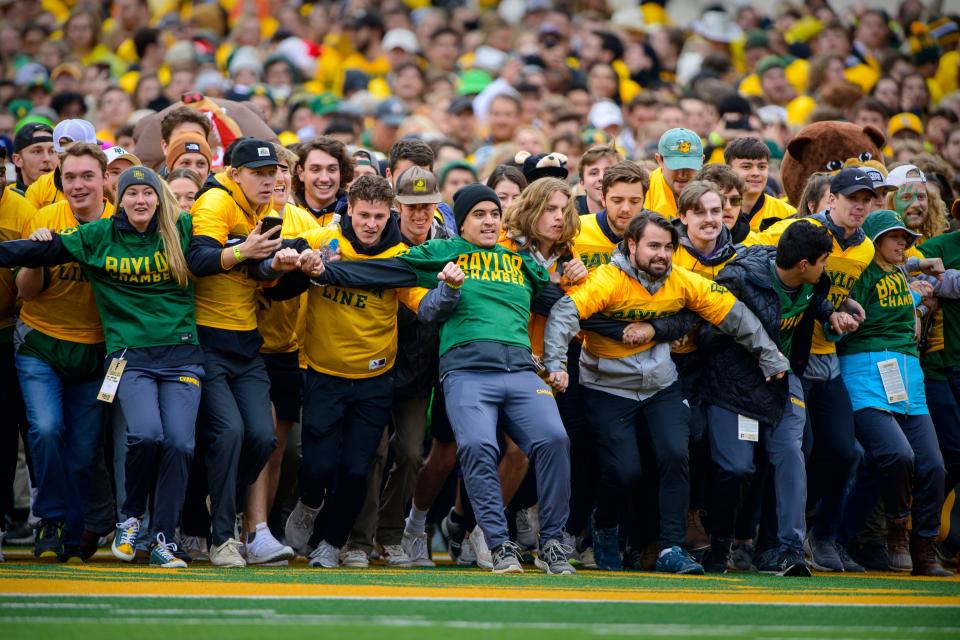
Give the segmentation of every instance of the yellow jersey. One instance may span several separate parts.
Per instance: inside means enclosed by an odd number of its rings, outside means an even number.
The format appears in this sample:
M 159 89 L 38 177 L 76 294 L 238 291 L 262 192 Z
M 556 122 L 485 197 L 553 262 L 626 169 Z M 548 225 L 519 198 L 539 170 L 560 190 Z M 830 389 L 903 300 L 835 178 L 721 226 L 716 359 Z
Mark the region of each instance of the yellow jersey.
M 308 293 L 306 329 L 304 348 L 308 367 L 323 374 L 352 379 L 368 378 L 384 374 L 394 366 L 397 348 L 397 315 L 399 301 L 415 312 L 428 289 L 415 287 L 396 289 L 359 289 L 327 285 L 311 286 Z M 338 241 L 342 260 L 347 261 L 394 257 L 408 250 L 406 244 L 398 243 L 375 255 L 364 255 L 356 252 L 352 244 L 343 234 L 339 225 L 335 225 L 309 230 L 300 235 L 316 251 L 334 239 Z
M 24 197 L 38 210 L 46 206 L 65 199 L 63 192 L 57 188 L 54 180 L 55 170 L 41 176 L 33 183 L 29 185 L 24 193 Z
M 597 268 L 610 262 L 612 254 L 620 240 L 610 228 L 606 221 L 606 212 L 580 216 L 580 230 L 574 241 L 574 249 L 590 273 Z
M 872 240 L 864 235 L 864 239 L 858 244 L 843 249 L 832 233 L 833 248 L 827 261 L 826 272 L 831 282 L 829 298 L 835 309 L 839 309 L 840 305 L 846 300 L 859 277 L 873 260 L 875 250 Z M 762 232 L 752 234 L 748 239 L 751 244 L 777 245 L 780 237 L 787 227 L 800 219 L 785 219 Z M 819 323 L 815 323 L 811 353 L 817 355 L 831 354 L 836 352 L 835 343 L 828 341 L 825 336 L 822 327 Z M 801 219 L 815 224 L 822 226 L 824 224 L 814 216 Z
M 758 200 L 759 208 L 755 205 L 749 219 L 751 231 L 756 232 L 761 231 L 781 220 L 794 216 L 797 212 L 796 208 L 784 201 L 770 196 L 763 192 Z
M 262 296 L 257 297 L 257 328 L 264 342 L 259 352 L 270 354 L 295 352 L 301 347 L 304 326 L 301 322 L 300 311 L 302 296 L 282 301 L 271 301 Z M 292 239 L 309 230 L 320 226 L 314 217 L 305 210 L 295 205 L 287 203 L 280 214 L 284 220 L 281 229 L 281 238 Z
M 0 242 L 21 239 L 23 230 L 36 213 L 36 209 L 21 195 L 12 189 L 12 185 L 8 185 L 0 194 Z M 17 303 L 17 293 L 13 269 L 3 268 L 0 272 L 0 329 L 5 329 L 14 326 Z
M 255 293 L 262 283 L 249 277 L 243 263 L 226 272 L 197 278 L 195 287 L 196 317 L 198 326 L 235 331 L 251 331 L 257 328 Z M 191 211 L 194 236 L 210 237 L 225 247 L 229 240 L 245 238 L 262 218 L 273 213 L 270 203 L 255 208 L 251 205 L 238 185 L 224 172 L 213 177 L 224 188 L 212 188 L 205 192 L 194 202 Z
M 736 303 L 736 298 L 723 287 L 689 270 L 675 266 L 659 290 L 652 294 L 638 281 L 624 272 L 614 263 L 598 268 L 587 281 L 567 293 L 577 307 L 580 318 L 585 319 L 599 312 L 613 319 L 635 322 L 650 320 L 675 314 L 684 308 L 689 308 L 713 324 L 720 323 Z M 630 345 L 587 331 L 583 348 L 599 358 L 620 359 L 648 350 L 657 344 L 653 341 L 640 345 Z
M 105 341 L 98 309 L 91 286 L 77 262 L 70 262 L 49 268 L 49 285 L 34 299 L 24 302 L 20 314 L 21 321 L 28 326 L 46 335 L 65 341 L 84 344 L 97 344 Z M 79 223 L 66 201 L 62 200 L 39 210 L 25 227 L 24 239 L 37 229 L 44 228 L 57 232 L 76 227 Z M 114 214 L 114 206 L 105 200 L 101 218 L 109 218 Z
M 644 202 L 644 208 L 658 212 L 666 218 L 671 219 L 677 216 L 677 206 L 676 199 L 671 189 L 664 176 L 661 168 L 658 168 L 650 174 L 649 185 Z

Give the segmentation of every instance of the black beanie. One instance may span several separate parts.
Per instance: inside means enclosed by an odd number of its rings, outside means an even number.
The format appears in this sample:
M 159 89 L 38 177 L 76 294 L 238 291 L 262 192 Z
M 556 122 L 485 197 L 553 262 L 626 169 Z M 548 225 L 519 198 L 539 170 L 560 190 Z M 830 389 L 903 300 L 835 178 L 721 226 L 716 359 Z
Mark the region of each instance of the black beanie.
M 156 193 L 159 198 L 163 199 L 163 194 L 161 180 L 157 173 L 147 167 L 141 166 L 133 166 L 124 171 L 119 178 L 117 186 L 117 204 L 121 201 L 124 192 L 128 187 L 138 185 L 150 186 Z
M 453 209 L 458 234 L 464 221 L 469 213 L 479 202 L 490 201 L 496 204 L 498 209 L 502 211 L 501 204 L 496 192 L 492 188 L 480 183 L 472 183 L 461 188 L 453 195 Z

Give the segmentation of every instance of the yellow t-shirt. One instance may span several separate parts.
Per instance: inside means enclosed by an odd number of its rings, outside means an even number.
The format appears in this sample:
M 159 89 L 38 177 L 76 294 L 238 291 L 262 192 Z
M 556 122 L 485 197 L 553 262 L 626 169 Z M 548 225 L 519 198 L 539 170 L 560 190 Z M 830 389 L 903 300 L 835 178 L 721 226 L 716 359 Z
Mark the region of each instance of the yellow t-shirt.
M 35 208 L 21 195 L 12 189 L 12 185 L 8 185 L 0 194 L 0 242 L 22 239 L 22 231 L 36 213 Z M 17 303 L 17 293 L 13 269 L 3 268 L 0 272 L 0 329 L 5 329 L 14 325 Z
M 257 326 L 263 341 L 260 352 L 270 354 L 295 352 L 302 346 L 303 326 L 300 322 L 299 311 L 305 294 L 292 299 L 281 301 L 271 301 L 262 296 L 257 297 Z M 283 222 L 280 235 L 285 239 L 292 239 L 309 230 L 320 227 L 310 212 L 288 202 L 282 212 Z M 277 215 L 275 211 L 272 215 Z
M 677 216 L 677 206 L 676 199 L 670 187 L 667 183 L 661 168 L 658 168 L 650 174 L 649 187 L 644 200 L 644 208 L 656 211 L 668 219 L 671 219 Z
M 617 241 L 613 240 L 600 226 L 596 214 L 588 214 L 580 217 L 581 224 L 579 233 L 574 240 L 574 248 L 589 272 L 593 272 L 596 268 L 610 262 L 611 256 L 617 245 Z
M 49 268 L 49 286 L 33 300 L 24 302 L 19 317 L 27 326 L 58 339 L 83 344 L 96 344 L 104 342 L 104 335 L 92 288 L 77 262 L 70 262 Z M 75 227 L 79 224 L 67 201 L 63 200 L 38 210 L 24 228 L 23 239 L 37 229 L 44 228 L 57 232 Z M 110 218 L 114 212 L 114 206 L 105 200 L 102 218 Z
M 28 187 L 24 193 L 24 197 L 38 210 L 46 206 L 65 199 L 63 192 L 56 187 L 54 181 L 54 172 L 52 171 L 41 176 L 33 183 Z
M 750 225 L 751 231 L 756 232 L 760 231 L 772 225 L 781 220 L 794 216 L 797 211 L 795 207 L 779 199 L 772 197 L 767 194 L 763 194 L 763 203 L 761 207 L 753 216 L 750 220 Z
M 257 329 L 255 293 L 262 283 L 247 276 L 246 264 L 241 264 L 224 273 L 197 278 L 195 288 L 196 318 L 198 326 L 237 331 L 248 331 Z M 251 205 L 238 185 L 223 172 L 214 177 L 225 189 L 213 188 L 205 192 L 196 200 L 191 208 L 193 235 L 210 237 L 226 247 L 229 239 L 244 239 L 262 218 L 274 211 L 268 203 L 256 209 Z
M 617 265 L 609 264 L 595 270 L 586 282 L 568 292 L 578 310 L 580 318 L 585 319 L 599 312 L 611 318 L 633 322 L 644 321 L 672 315 L 684 308 L 689 308 L 713 324 L 721 322 L 736 302 L 736 298 L 723 287 L 684 268 L 675 266 L 661 288 L 651 295 L 639 281 L 624 273 Z M 587 331 L 583 347 L 597 357 L 618 359 L 648 350 L 657 343 L 651 341 L 642 345 L 630 345 Z
M 397 348 L 397 322 L 398 302 L 402 302 L 415 313 L 428 290 L 416 287 L 399 289 L 355 289 L 327 285 L 310 287 L 308 294 L 306 334 L 304 340 L 304 349 L 308 366 L 315 371 L 329 375 L 352 379 L 370 378 L 388 372 L 394 365 Z M 339 225 L 312 229 L 300 235 L 315 251 L 336 238 L 344 261 L 390 258 L 406 252 L 406 244 L 399 243 L 376 255 L 363 255 L 356 252 L 351 243 L 342 233 Z
M 859 244 L 843 249 L 835 237 L 832 237 L 833 248 L 827 261 L 826 272 L 831 282 L 829 297 L 835 309 L 839 309 L 840 305 L 846 300 L 859 277 L 872 262 L 875 251 L 872 241 L 867 237 Z M 754 234 L 748 239 L 750 243 L 776 246 L 786 228 L 801 219 L 785 219 L 762 232 Z M 820 323 L 815 324 L 811 353 L 817 355 L 836 353 L 835 344 L 827 340 Z M 815 217 L 801 218 L 813 224 L 822 225 Z

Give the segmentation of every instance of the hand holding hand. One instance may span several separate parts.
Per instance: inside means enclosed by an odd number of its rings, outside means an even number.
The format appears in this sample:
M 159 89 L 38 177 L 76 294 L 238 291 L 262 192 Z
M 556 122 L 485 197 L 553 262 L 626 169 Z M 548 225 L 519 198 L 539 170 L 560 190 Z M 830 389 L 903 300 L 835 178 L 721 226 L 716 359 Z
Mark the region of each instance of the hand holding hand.
M 564 392 L 567 388 L 569 383 L 569 374 L 564 371 L 557 371 L 549 374 L 548 379 L 548 384 L 556 391 L 560 393 Z
M 654 327 L 649 322 L 635 322 L 628 325 L 624 330 L 622 339 L 623 343 L 635 345 L 645 344 L 653 340 L 655 333 Z
M 568 284 L 578 284 L 586 279 L 588 275 L 588 271 L 582 261 L 578 258 L 564 263 L 564 272 L 563 274 Z

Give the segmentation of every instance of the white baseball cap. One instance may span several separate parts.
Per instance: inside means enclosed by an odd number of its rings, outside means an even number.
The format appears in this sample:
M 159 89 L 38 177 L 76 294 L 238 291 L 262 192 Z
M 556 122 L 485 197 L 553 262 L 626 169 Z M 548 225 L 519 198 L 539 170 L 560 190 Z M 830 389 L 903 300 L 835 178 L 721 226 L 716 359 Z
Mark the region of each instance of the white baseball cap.
M 123 159 L 128 161 L 133 165 L 142 165 L 142 163 L 137 156 L 118 146 L 114 146 L 104 150 L 107 160 L 107 165 L 108 167 L 114 162 L 119 159 Z
M 58 153 L 64 152 L 64 148 L 61 144 L 61 140 L 66 139 L 70 142 L 75 142 L 96 143 L 96 132 L 93 124 L 88 121 L 81 119 L 67 119 L 58 123 L 54 129 L 53 134 L 53 140 L 54 150 Z
M 913 182 L 926 184 L 927 180 L 922 171 L 917 166 L 910 164 L 899 166 L 889 171 L 886 180 L 886 184 L 893 187 L 898 188 L 907 183 Z
M 606 129 L 607 127 L 614 126 L 622 127 L 624 123 L 621 108 L 611 101 L 606 100 L 595 103 L 591 108 L 588 117 L 590 125 L 598 129 Z
M 396 28 L 386 32 L 382 41 L 381 46 L 384 51 L 390 51 L 398 48 L 414 55 L 419 49 L 419 45 L 416 35 L 410 30 L 400 28 Z

